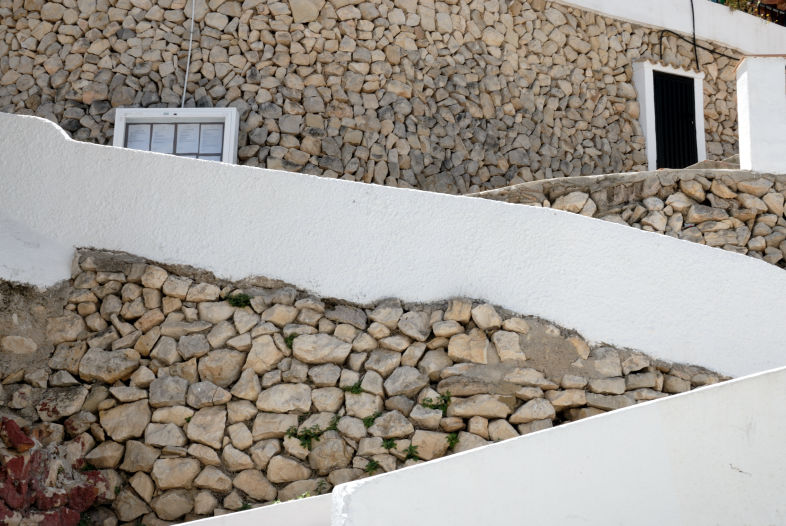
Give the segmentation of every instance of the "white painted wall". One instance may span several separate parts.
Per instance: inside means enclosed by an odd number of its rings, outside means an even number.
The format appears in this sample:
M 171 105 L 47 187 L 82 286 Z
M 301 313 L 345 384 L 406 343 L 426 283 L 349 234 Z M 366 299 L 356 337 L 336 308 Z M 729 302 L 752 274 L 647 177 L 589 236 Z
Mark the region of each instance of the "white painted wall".
M 737 71 L 737 99 L 739 131 L 740 165 L 742 169 L 773 173 L 786 173 L 786 55 L 778 57 L 749 57 L 743 60 Z
M 248 510 L 202 519 L 188 523 L 194 526 L 329 526 L 332 500 L 331 494 L 295 500 Z
M 56 241 L 50 237 L 46 237 L 22 224 L 4 215 L 2 200 L 0 200 L 0 278 L 14 282 L 40 284 L 52 284 L 64 279 L 64 271 L 70 267 L 74 254 L 73 246 Z M 4 171 L 0 166 L 0 177 L 4 177 Z
M 744 256 L 569 213 L 486 200 L 378 186 L 73 142 L 56 125 L 40 118 L 0 114 L 0 210 L 37 236 L 58 245 L 125 251 L 155 260 L 198 266 L 230 280 L 258 274 L 281 279 L 324 296 L 365 303 L 392 296 L 408 301 L 435 301 L 456 296 L 477 297 L 522 313 L 540 316 L 582 333 L 587 339 L 634 348 L 664 359 L 700 364 L 736 377 L 786 364 L 782 332 L 786 308 L 786 271 Z M 69 277 L 69 266 L 56 257 L 50 261 L 53 274 L 31 273 L 20 264 L 13 245 L 0 247 L 3 279 L 12 275 L 43 286 Z
M 773 525 L 786 523 L 786 503 L 782 495 L 786 482 L 786 456 L 782 452 L 786 429 L 786 369 L 781 369 L 636 406 L 382 475 L 337 486 L 333 492 L 332 526 L 398 526 L 408 524 L 447 524 L 458 526 L 527 524 L 584 525 L 739 525 L 744 524 Z
M 786 53 L 786 28 L 778 25 L 706 0 L 694 0 L 697 38 L 713 41 L 749 54 L 779 54 Z M 659 0 L 655 1 L 633 0 L 556 0 L 562 3 L 594 11 L 609 16 L 649 26 L 668 29 L 686 35 L 692 35 L 691 12 L 691 0 Z

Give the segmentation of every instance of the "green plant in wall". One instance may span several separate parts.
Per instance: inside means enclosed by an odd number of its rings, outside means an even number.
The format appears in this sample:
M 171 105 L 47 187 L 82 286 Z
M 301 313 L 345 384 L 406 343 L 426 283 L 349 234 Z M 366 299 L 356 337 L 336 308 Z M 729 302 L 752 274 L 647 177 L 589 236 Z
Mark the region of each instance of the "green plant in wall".
M 373 474 L 382 467 L 380 465 L 377 461 L 372 459 L 366 465 L 364 469 L 364 471 L 370 475 L 374 475 Z
M 362 419 L 363 423 L 366 428 L 369 428 L 374 424 L 375 420 L 382 414 L 379 412 L 377 412 L 372 415 L 366 417 Z
M 231 306 L 236 307 L 245 307 L 250 306 L 250 302 L 251 298 L 249 295 L 243 293 L 239 293 L 227 297 L 226 300 Z
M 338 415 L 334 415 L 329 425 L 326 430 L 327 431 L 337 431 L 337 425 L 339 421 L 339 419 Z
M 450 403 L 451 399 L 451 395 L 449 391 L 444 394 L 439 396 L 437 400 L 433 400 L 430 398 L 424 398 L 421 402 L 421 406 L 432 409 L 438 409 L 442 411 L 443 418 L 447 413 L 447 409 Z
M 448 444 L 448 449 L 449 451 L 453 451 L 455 447 L 458 443 L 459 442 L 458 433 L 456 432 L 452 432 L 447 435 L 446 439 Z
M 389 438 L 385 439 L 383 439 L 382 446 L 384 448 L 389 451 L 391 449 L 396 448 L 396 443 L 395 439 Z
M 316 493 L 319 494 L 324 494 L 327 489 L 327 483 L 324 479 L 320 479 L 317 485 L 316 489 Z
M 406 448 L 406 460 L 420 460 L 420 458 L 418 454 L 417 446 L 413 445 L 411 445 Z
M 286 344 L 288 348 L 292 349 L 294 339 L 299 335 L 295 333 L 292 333 L 284 338 L 285 344 Z
M 359 380 L 358 382 L 351 386 L 345 386 L 341 388 L 346 392 L 348 392 L 354 394 L 361 394 L 363 391 L 361 387 L 361 383 Z
M 300 442 L 301 446 L 309 450 L 312 450 L 312 441 L 318 441 L 324 432 L 317 424 L 299 431 L 297 427 L 293 426 L 287 430 L 287 436 L 297 438 Z

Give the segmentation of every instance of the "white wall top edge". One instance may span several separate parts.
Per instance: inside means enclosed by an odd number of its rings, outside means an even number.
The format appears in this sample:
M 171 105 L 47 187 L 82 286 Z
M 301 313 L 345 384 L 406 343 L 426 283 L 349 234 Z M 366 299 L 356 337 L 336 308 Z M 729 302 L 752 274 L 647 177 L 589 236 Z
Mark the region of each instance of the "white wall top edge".
M 248 510 L 230 513 L 223 515 L 201 519 L 188 523 L 197 526 L 330 526 L 331 500 L 331 494 L 317 496 L 274 504 Z
M 741 51 L 746 54 L 786 54 L 786 28 L 778 25 L 707 0 L 694 0 L 696 29 L 697 38 L 712 41 Z M 687 0 L 660 0 L 654 1 L 632 0 L 556 0 L 561 3 L 596 12 L 611 17 L 653 27 L 667 29 L 686 35 L 692 34 L 691 2 Z
M 231 280 L 259 274 L 282 280 L 324 296 L 366 304 L 389 296 L 420 303 L 460 296 L 479 298 L 523 314 L 539 316 L 581 333 L 588 340 L 637 349 L 662 359 L 697 364 L 734 376 L 786 365 L 786 356 L 780 332 L 786 310 L 786 271 L 752 258 L 570 213 L 481 199 L 386 187 L 88 144 L 69 140 L 57 126 L 44 119 L 0 113 L 0 158 L 4 159 L 0 187 L 3 214 L 37 239 L 44 239 L 59 247 L 89 247 L 123 251 L 162 262 L 194 265 Z M 53 257 L 49 274 L 30 273 L 12 244 L 0 247 L 0 278 L 24 275 L 26 280 L 42 286 L 51 284 L 53 275 L 69 278 L 70 266 Z
M 600 415 L 381 475 L 340 485 L 333 490 L 332 526 L 397 526 L 403 524 L 448 524 L 459 526 L 518 524 L 607 525 L 718 524 L 786 524 L 786 505 L 779 493 L 786 483 L 786 456 L 778 454 L 786 431 L 786 369 L 781 368 Z M 658 500 L 657 512 L 641 511 L 651 509 L 654 494 Z

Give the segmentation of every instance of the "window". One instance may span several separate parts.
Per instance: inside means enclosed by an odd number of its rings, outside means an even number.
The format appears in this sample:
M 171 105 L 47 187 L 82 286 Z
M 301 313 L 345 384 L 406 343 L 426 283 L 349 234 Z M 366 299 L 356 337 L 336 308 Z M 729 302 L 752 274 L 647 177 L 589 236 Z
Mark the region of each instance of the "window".
M 169 154 L 184 157 L 231 163 L 236 163 L 237 153 L 238 117 L 236 108 L 182 108 L 178 109 L 117 108 L 115 118 L 115 131 L 113 146 Z

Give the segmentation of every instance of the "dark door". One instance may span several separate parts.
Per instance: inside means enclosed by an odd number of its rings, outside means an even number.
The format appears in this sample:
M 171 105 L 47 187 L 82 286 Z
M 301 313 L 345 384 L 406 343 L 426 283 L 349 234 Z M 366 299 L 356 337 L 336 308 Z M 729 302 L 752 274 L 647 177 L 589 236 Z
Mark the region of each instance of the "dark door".
M 694 78 L 686 77 L 656 71 L 653 72 L 654 82 L 657 155 L 657 168 L 684 168 L 697 162 L 698 158 L 697 154 L 694 89 Z

